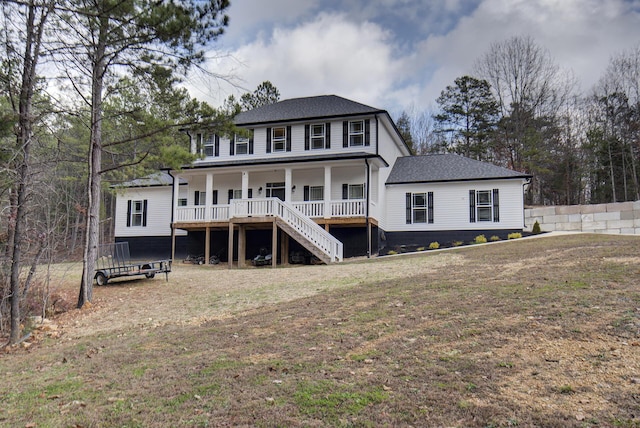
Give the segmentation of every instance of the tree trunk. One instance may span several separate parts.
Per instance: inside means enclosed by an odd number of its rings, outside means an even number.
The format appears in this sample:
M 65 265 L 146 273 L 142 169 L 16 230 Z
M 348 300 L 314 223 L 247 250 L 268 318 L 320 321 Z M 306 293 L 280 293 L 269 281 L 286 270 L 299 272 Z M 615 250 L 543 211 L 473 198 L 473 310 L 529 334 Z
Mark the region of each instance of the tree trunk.
M 88 177 L 87 215 L 84 253 L 83 262 L 83 270 L 77 307 L 81 308 L 87 303 L 92 301 L 93 283 L 99 240 L 99 227 L 101 192 L 102 132 L 103 86 L 106 69 L 106 60 L 105 55 L 108 24 L 108 17 L 102 15 L 100 19 L 100 27 L 92 69 L 91 110 L 91 128 Z

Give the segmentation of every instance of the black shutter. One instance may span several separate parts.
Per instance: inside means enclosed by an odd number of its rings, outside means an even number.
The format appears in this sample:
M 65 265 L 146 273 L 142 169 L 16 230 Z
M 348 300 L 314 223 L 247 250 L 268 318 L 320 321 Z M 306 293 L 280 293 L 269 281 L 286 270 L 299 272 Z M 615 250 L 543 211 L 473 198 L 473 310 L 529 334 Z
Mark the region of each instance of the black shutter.
M 343 200 L 347 200 L 349 195 L 348 194 L 348 184 L 343 184 L 342 187 L 342 198 Z
M 286 129 L 286 151 L 289 152 L 291 151 L 291 131 L 292 127 L 291 126 L 287 126 Z
M 228 194 L 228 203 L 230 203 L 233 198 L 233 189 L 229 189 Z
M 305 137 L 305 150 L 309 150 L 310 148 L 310 125 L 308 124 L 306 125 L 305 126 L 305 134 L 304 139 Z
M 428 223 L 432 224 L 433 222 L 434 224 L 434 203 L 433 192 L 428 192 L 427 197 L 428 195 Z
M 412 224 L 412 195 L 409 191 L 406 194 L 406 224 Z
M 235 138 L 235 136 L 230 139 L 230 152 L 229 152 L 232 157 L 234 155 L 235 141 L 236 136 Z
M 213 190 L 212 197 L 212 203 L 213 205 L 217 205 L 218 203 L 218 190 Z
M 345 147 L 345 148 L 349 146 L 348 129 L 348 121 L 343 121 L 343 147 Z
M 130 200 L 128 200 L 127 205 L 127 217 L 126 226 L 129 227 L 131 226 L 131 219 L 132 201 Z
M 249 138 L 249 150 L 248 148 L 249 154 L 253 154 L 254 152 L 254 140 L 253 129 L 251 129 L 251 134 Z
M 303 189 L 303 200 L 305 201 L 309 201 L 310 195 L 310 186 L 306 185 Z
M 325 148 L 328 149 L 331 147 L 331 123 L 327 122 L 325 125 Z
M 271 153 L 271 140 L 272 142 L 271 133 L 271 128 L 267 128 L 266 131 L 267 135 L 266 136 L 266 153 Z
M 476 194 L 475 190 L 469 190 L 469 194 L 470 212 L 470 222 L 472 223 L 476 222 Z
M 365 139 L 364 144 L 365 146 L 369 146 L 370 144 L 370 121 L 371 120 L 367 119 L 365 121 Z
M 252 197 L 252 190 L 254 189 L 250 188 L 248 190 L 248 198 L 251 199 Z
M 142 222 L 142 226 L 145 227 L 146 227 L 147 223 L 147 209 L 148 203 L 147 205 L 147 200 L 143 200 L 143 205 Z
M 219 156 L 220 146 L 220 139 L 218 135 L 215 135 L 214 152 L 214 156 L 218 157 Z
M 493 189 L 493 221 L 495 222 L 499 222 L 499 189 Z

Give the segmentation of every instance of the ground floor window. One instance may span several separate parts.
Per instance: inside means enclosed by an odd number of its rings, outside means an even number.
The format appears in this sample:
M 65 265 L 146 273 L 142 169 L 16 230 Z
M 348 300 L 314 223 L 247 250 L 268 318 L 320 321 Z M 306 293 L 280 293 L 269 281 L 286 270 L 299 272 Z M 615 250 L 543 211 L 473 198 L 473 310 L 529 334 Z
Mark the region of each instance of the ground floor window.
M 406 192 L 406 224 L 423 223 L 434 223 L 434 199 L 433 192 L 420 192 L 412 193 Z
M 304 186 L 304 201 L 324 201 L 324 186 Z
M 128 200 L 127 207 L 127 227 L 146 227 L 147 211 L 147 200 Z
M 469 190 L 470 212 L 470 222 L 499 222 L 499 189 L 494 189 L 490 190 Z

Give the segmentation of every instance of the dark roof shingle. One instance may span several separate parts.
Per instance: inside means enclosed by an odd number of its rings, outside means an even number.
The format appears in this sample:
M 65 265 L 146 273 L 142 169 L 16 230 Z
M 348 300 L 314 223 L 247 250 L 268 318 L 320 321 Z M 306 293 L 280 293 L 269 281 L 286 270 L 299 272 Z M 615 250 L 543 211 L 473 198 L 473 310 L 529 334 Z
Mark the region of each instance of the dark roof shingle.
M 436 182 L 462 181 L 496 179 L 530 178 L 531 175 L 501 167 L 485 162 L 475 160 L 456 154 L 434 154 L 430 155 L 401 157 L 397 159 L 385 184 L 423 183 Z
M 241 113 L 236 116 L 234 120 L 236 125 L 244 125 L 301 120 L 316 119 L 333 117 L 381 113 L 386 111 L 378 109 L 353 101 L 334 95 L 319 96 L 289 99 Z

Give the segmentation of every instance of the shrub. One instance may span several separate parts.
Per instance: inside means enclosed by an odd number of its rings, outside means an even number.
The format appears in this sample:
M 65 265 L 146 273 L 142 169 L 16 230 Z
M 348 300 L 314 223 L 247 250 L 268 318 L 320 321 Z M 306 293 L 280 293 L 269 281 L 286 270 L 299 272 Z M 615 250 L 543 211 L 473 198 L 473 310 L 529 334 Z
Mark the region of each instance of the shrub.
M 394 255 L 398 254 L 397 251 L 391 250 L 390 249 L 387 253 L 387 255 Z
M 453 241 L 452 244 L 453 247 L 455 247 L 463 245 L 463 242 L 461 241 Z
M 485 235 L 479 235 L 475 237 L 474 242 L 476 244 L 486 243 L 487 241 Z
M 501 238 L 495 235 L 494 235 L 492 236 L 491 236 L 489 240 L 493 242 L 498 241 L 502 240 L 501 239 Z
M 440 244 L 437 242 L 431 242 L 429 245 L 429 249 L 434 250 L 434 249 L 438 249 L 440 248 Z
M 512 233 L 508 234 L 508 239 L 518 239 L 522 237 L 522 234 L 518 232 L 514 232 L 516 233 Z
M 422 246 L 423 247 L 419 247 L 418 246 L 417 251 L 422 252 L 420 251 L 425 251 L 426 248 Z
M 535 222 L 532 228 L 532 234 L 540 234 L 541 232 L 541 230 L 540 225 L 538 221 L 535 221 Z

